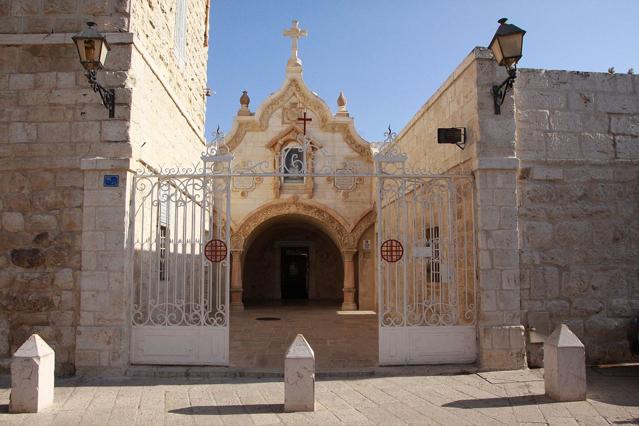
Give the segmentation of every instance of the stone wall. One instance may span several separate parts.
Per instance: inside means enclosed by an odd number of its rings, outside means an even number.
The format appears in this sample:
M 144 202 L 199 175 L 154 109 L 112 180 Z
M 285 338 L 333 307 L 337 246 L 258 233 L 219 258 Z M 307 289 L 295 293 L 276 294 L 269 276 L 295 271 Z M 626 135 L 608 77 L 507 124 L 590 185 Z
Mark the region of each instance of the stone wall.
M 176 0 L 163 0 L 159 1 L 131 1 L 131 32 L 136 34 L 136 48 L 153 62 L 153 71 L 174 97 L 173 101 L 180 109 L 179 114 L 191 121 L 196 133 L 204 137 L 205 98 L 204 89 L 207 85 L 207 61 L 208 57 L 207 22 L 206 15 L 208 11 L 207 0 L 197 1 L 187 1 L 186 50 L 186 62 L 181 62 L 175 54 L 174 37 L 176 22 Z
M 128 364 L 127 282 L 126 239 L 130 169 L 140 167 L 131 158 L 155 166 L 174 163 L 193 164 L 203 149 L 204 97 L 207 49 L 204 43 L 206 2 L 188 2 L 187 62 L 180 67 L 162 54 L 163 42 L 172 41 L 173 25 L 153 30 L 154 22 L 175 22 L 173 2 L 86 1 L 76 0 L 0 1 L 0 366 L 6 364 L 11 353 L 33 332 L 39 333 L 56 350 L 57 374 L 72 374 L 77 367 L 122 367 Z M 98 73 L 98 79 L 104 86 L 115 89 L 115 118 L 110 119 L 97 94 L 90 89 L 70 37 L 83 28 L 86 21 L 95 21 L 112 46 L 103 71 Z M 115 190 L 101 187 L 105 173 L 120 175 L 120 187 Z M 135 16 L 130 20 L 130 8 L 135 3 Z M 115 160 L 88 160 L 107 157 Z M 155 7 L 152 17 L 147 11 Z
M 97 22 L 99 31 L 111 32 L 126 31 L 129 26 L 129 18 L 130 0 L 117 0 L 113 1 L 105 0 L 88 1 L 82 0 L 5 0 L 0 2 L 0 34 L 39 34 L 62 33 L 75 33 L 84 27 L 87 21 Z
M 505 72 L 498 67 L 487 48 L 475 48 L 464 60 L 400 133 L 396 142 L 400 149 L 408 154 L 408 163 L 430 173 L 464 171 L 473 174 L 475 179 L 475 216 L 477 269 L 476 274 L 478 278 L 475 284 L 480 363 L 483 369 L 521 368 L 525 365 L 524 332 L 521 322 L 519 284 L 515 187 L 517 163 L 514 150 L 514 117 L 512 99 L 508 96 L 499 116 L 493 112 L 492 86 L 506 79 Z M 437 143 L 437 129 L 445 127 L 465 127 L 467 134 L 466 148 L 462 150 L 453 145 L 441 145 Z
M 131 29 L 134 41 L 129 56 L 129 69 L 122 75 L 131 91 L 129 120 L 121 123 L 115 134 L 125 137 L 131 153 L 112 160 L 88 159 L 83 162 L 85 182 L 84 249 L 83 254 L 80 317 L 76 342 L 77 368 L 81 371 L 90 371 L 96 366 L 120 372 L 129 365 L 130 319 L 128 302 L 130 291 L 129 273 L 132 263 L 128 237 L 129 207 L 133 174 L 141 169 L 161 170 L 163 166 L 192 165 L 200 163 L 200 155 L 204 150 L 204 101 L 203 90 L 205 86 L 207 49 L 203 42 L 205 2 L 190 2 L 187 32 L 187 62 L 180 65 L 175 62 L 172 45 L 174 26 L 164 27 L 175 20 L 175 9 L 172 2 L 133 2 Z M 120 175 L 120 188 L 99 188 L 104 174 Z M 143 219 L 136 215 L 134 222 L 137 227 Z M 159 23 L 164 23 L 162 28 L 153 28 Z
M 127 69 L 131 45 L 114 43 L 105 76 L 116 90 L 116 119 L 108 119 L 108 112 L 100 103 L 99 97 L 89 88 L 78 60 L 75 47 L 68 43 L 54 44 L 0 44 L 0 209 L 2 216 L 0 231 L 0 358 L 9 356 L 33 331 L 38 333 L 56 350 L 57 372 L 61 374 L 73 373 L 75 361 L 75 333 L 79 318 L 80 293 L 79 288 L 81 263 L 84 183 L 80 163 L 81 157 L 98 156 L 129 156 L 131 151 L 121 130 L 129 119 L 130 90 L 125 87 L 126 77 L 119 73 Z
M 559 323 L 566 322 L 585 344 L 588 363 L 636 361 L 630 354 L 627 334 L 630 318 L 639 314 L 639 245 L 639 76 L 562 71 L 520 70 L 515 89 L 516 115 L 516 148 L 520 166 L 517 184 L 521 256 L 522 307 L 527 325 L 546 335 Z M 543 357 L 541 344 L 528 344 L 531 365 L 540 365 Z

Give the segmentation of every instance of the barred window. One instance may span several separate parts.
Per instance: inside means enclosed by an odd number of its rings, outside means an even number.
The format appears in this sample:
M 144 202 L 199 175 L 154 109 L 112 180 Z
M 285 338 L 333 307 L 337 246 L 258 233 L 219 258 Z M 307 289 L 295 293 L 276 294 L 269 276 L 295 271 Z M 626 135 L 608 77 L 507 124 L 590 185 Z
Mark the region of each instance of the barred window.
M 187 0 L 177 0 L 176 9 L 176 15 L 174 39 L 174 51 L 178 61 L 184 64 L 187 58 L 186 51 L 186 42 L 187 20 Z
M 427 278 L 428 282 L 438 283 L 442 282 L 440 258 L 440 231 L 438 225 L 433 227 L 426 228 L 426 237 L 432 250 L 432 256 L 427 265 Z
M 169 214 L 169 191 L 168 187 L 161 186 L 160 189 L 158 211 L 158 222 L 159 234 L 158 238 L 159 270 L 159 277 L 160 281 L 167 281 L 167 243 Z
M 160 281 L 166 281 L 167 277 L 166 247 L 167 227 L 163 225 L 160 225 L 159 230 L 159 277 Z

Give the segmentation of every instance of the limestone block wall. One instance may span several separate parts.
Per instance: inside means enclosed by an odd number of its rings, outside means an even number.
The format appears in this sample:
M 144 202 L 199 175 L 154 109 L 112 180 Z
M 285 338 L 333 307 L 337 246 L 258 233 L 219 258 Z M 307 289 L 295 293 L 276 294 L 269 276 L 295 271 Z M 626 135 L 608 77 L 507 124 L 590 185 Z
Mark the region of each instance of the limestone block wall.
M 201 165 L 200 154 L 205 151 L 203 128 L 200 128 L 195 124 L 199 118 L 190 114 L 180 107 L 176 92 L 172 91 L 166 80 L 158 76 L 158 66 L 156 61 L 145 52 L 134 48 L 132 52 L 130 74 L 132 90 L 135 94 L 132 100 L 131 109 L 131 117 L 129 134 L 133 158 L 141 160 L 146 164 L 157 170 L 163 167 L 174 167 L 178 165 L 186 166 Z M 136 169 L 141 168 L 142 164 L 137 164 Z
M 639 76 L 540 70 L 521 70 L 515 87 L 516 119 L 516 146 L 520 167 L 517 181 L 521 284 L 524 321 L 546 335 L 559 323 L 565 322 L 585 344 L 588 363 L 636 361 L 630 354 L 627 334 L 630 318 L 639 314 L 639 245 Z M 540 365 L 543 357 L 541 344 L 528 344 L 531 365 Z
M 0 34 L 39 34 L 62 33 L 75 33 L 85 26 L 86 21 L 96 22 L 100 31 L 110 32 L 127 31 L 129 24 L 130 0 L 118 0 L 114 1 L 104 0 L 91 1 L 79 0 L 21 0 L 17 1 L 6 1 L 0 2 Z
M 172 25 L 166 32 L 152 31 L 153 23 L 144 8 L 156 8 L 154 18 L 174 22 L 172 3 L 68 0 L 0 2 L 0 358 L 2 365 L 30 333 L 37 332 L 56 350 L 57 374 L 71 374 L 78 367 L 120 367 L 128 363 L 126 261 L 127 200 L 131 169 L 140 166 L 127 160 L 145 158 L 153 167 L 163 164 L 194 164 L 203 148 L 204 108 L 202 89 L 206 84 L 205 2 L 190 2 L 187 17 L 187 61 L 180 68 L 162 56 L 161 40 L 172 40 Z M 115 90 L 116 103 L 115 118 L 110 119 L 97 94 L 89 88 L 70 37 L 84 27 L 86 21 L 95 21 L 112 46 L 103 71 L 98 73 L 99 82 Z M 81 169 L 81 160 L 98 157 L 125 159 L 126 165 L 99 162 Z M 101 188 L 104 174 L 119 174 L 121 186 L 116 190 Z M 138 26 L 130 27 L 130 9 L 134 3 Z
M 131 1 L 131 26 L 130 31 L 136 34 L 136 47 L 154 62 L 153 71 L 171 93 L 180 109 L 179 114 L 191 120 L 195 132 L 203 136 L 204 132 L 205 103 L 204 90 L 207 86 L 208 26 L 207 14 L 209 10 L 208 0 L 196 1 L 187 1 L 186 26 L 186 61 L 181 61 L 175 52 L 176 10 L 176 0 L 162 0 L 158 1 Z
M 0 359 L 6 359 L 33 332 L 40 334 L 56 351 L 57 372 L 61 374 L 73 373 L 75 363 L 75 332 L 79 320 L 81 253 L 82 246 L 84 181 L 80 165 L 81 158 L 92 156 L 129 156 L 131 152 L 127 135 L 131 92 L 126 82 L 131 46 L 124 36 L 118 35 L 107 63 L 107 71 L 101 74 L 116 91 L 116 118 L 110 119 L 98 96 L 88 86 L 74 47 L 69 41 L 56 36 L 49 42 L 33 43 L 27 39 L 12 41 L 0 34 L 0 162 Z M 14 6 L 30 4 L 32 2 L 13 2 Z
M 408 155 L 408 164 L 432 173 L 445 172 L 469 161 L 475 157 L 480 133 L 479 124 L 479 115 L 477 111 L 477 92 L 478 64 L 476 58 L 480 51 L 473 50 L 399 133 L 397 139 L 397 146 L 400 150 Z M 451 145 L 441 145 L 437 143 L 437 129 L 446 127 L 465 127 L 467 134 L 467 147 L 463 150 Z
M 476 285 L 479 358 L 482 369 L 519 368 L 525 366 L 524 331 L 521 324 L 516 209 L 516 181 L 517 161 L 515 157 L 515 130 L 512 97 L 507 97 L 501 115 L 494 115 L 491 88 L 505 79 L 505 72 L 498 67 L 487 48 L 475 48 L 399 134 L 397 144 L 408 156 L 408 163 L 431 173 L 465 171 L 474 175 L 475 186 L 474 203 L 474 217 L 476 233 Z M 465 127 L 467 132 L 467 145 L 463 151 L 452 145 L 437 145 L 437 127 Z

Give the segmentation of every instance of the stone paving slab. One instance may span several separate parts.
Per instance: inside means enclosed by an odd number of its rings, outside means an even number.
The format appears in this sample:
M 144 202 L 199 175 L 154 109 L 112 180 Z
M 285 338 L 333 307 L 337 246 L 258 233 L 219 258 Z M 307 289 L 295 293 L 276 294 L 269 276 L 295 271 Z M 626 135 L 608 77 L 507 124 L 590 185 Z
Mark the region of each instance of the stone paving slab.
M 522 424 L 575 425 L 639 424 L 639 368 L 613 368 L 588 370 L 588 401 L 557 403 L 544 396 L 543 370 L 525 370 L 442 376 L 406 376 L 392 377 L 328 378 L 317 381 L 316 389 L 316 411 L 312 413 L 283 413 L 284 385 L 280 378 L 160 378 L 156 377 L 86 378 L 63 379 L 57 382 L 55 404 L 40 414 L 7 414 L 10 390 L 8 377 L 0 377 L 0 425 L 265 425 L 278 424 L 309 425 L 358 424 L 405 425 L 467 425 Z

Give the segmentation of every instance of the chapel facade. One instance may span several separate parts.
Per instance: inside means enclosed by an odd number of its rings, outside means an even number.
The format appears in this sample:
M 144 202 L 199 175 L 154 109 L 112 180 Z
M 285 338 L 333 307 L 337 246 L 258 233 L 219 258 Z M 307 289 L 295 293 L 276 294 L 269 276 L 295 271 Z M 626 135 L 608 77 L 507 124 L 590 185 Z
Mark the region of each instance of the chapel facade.
M 565 322 L 585 344 L 589 363 L 636 360 L 628 332 L 639 310 L 638 229 L 639 147 L 639 78 L 629 75 L 522 69 L 499 114 L 494 113 L 492 87 L 506 77 L 486 48 L 475 48 L 396 136 L 390 129 L 385 144 L 373 144 L 358 135 L 344 95 L 339 94 L 335 112 L 304 84 L 297 43 L 305 33 L 296 22 L 284 33 L 292 42 L 282 86 L 253 111 L 246 92 L 230 132 L 207 146 L 203 137 L 208 5 L 168 0 L 161 6 L 124 1 L 103 6 L 76 1 L 54 8 L 25 1 L 7 12 L 8 29 L 0 34 L 0 134 L 2 149 L 0 258 L 0 355 L 7 366 L 10 354 L 32 333 L 38 333 L 55 348 L 59 375 L 99 369 L 124 371 L 139 364 L 233 365 L 233 350 L 266 351 L 269 341 L 236 339 L 260 327 L 253 317 L 234 333 L 232 324 L 256 305 L 325 302 L 333 315 L 370 314 L 373 322 L 350 321 L 357 333 L 368 331 L 375 345 L 364 348 L 371 366 L 442 363 L 474 363 L 483 369 L 512 369 L 541 364 L 543 339 L 558 325 Z M 111 119 L 87 84 L 69 37 L 80 30 L 86 17 L 92 16 L 113 46 L 103 78 L 116 89 L 116 116 Z M 320 323 L 314 329 L 330 349 L 332 338 L 343 344 L 336 367 L 348 366 L 360 342 L 329 321 L 324 336 Z M 437 129 L 462 128 L 465 138 L 461 146 L 437 143 Z M 157 37 L 159 30 L 174 37 Z

